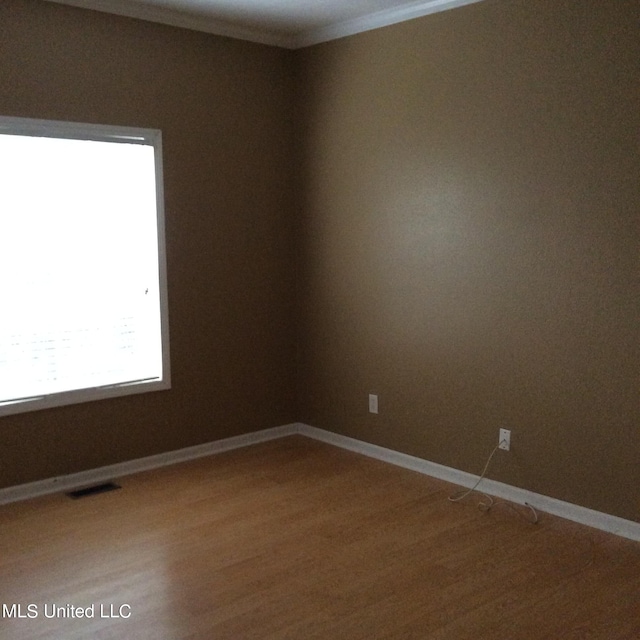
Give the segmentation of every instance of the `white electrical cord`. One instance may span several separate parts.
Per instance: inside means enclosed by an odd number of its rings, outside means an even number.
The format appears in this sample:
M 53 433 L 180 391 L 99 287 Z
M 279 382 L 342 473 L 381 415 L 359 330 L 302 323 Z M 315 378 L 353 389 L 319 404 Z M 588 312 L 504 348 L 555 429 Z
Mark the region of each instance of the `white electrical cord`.
M 523 517 L 532 524 L 538 523 L 538 515 L 533 506 L 525 502 L 524 505 L 532 512 L 532 518 L 530 518 L 520 512 L 511 504 L 507 502 L 500 502 L 496 503 L 492 497 L 484 493 L 480 492 L 487 499 L 486 503 L 482 501 L 478 503 L 478 508 L 482 511 L 488 511 L 497 504 L 504 504 Z M 479 485 L 485 477 L 493 457 L 499 448 L 501 443 L 494 447 L 488 458 L 480 476 L 472 488 L 459 490 L 447 498 L 452 502 L 459 502 L 476 490 Z

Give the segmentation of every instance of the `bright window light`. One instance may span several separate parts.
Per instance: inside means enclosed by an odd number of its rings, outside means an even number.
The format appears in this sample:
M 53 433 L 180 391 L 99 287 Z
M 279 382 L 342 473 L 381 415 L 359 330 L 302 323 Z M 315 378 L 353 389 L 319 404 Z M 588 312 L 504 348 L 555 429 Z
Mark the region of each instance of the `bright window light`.
M 4 118 L 0 122 L 0 415 L 170 387 L 162 187 L 161 136 L 159 131 Z

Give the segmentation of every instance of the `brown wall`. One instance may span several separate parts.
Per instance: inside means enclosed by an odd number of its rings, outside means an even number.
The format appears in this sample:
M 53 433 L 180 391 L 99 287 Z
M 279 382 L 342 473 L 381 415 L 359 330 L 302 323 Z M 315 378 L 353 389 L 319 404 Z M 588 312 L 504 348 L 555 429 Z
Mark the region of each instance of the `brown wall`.
M 640 165 L 639 161 L 640 103 L 638 75 L 640 5 L 634 0 L 486 0 L 480 3 L 314 47 L 300 53 L 299 101 L 306 133 L 306 220 L 303 226 L 302 334 L 301 421 L 478 474 L 504 426 L 512 430 L 512 452 L 498 456 L 489 476 L 510 484 L 639 521 L 640 435 L 638 372 Z M 380 394 L 380 415 L 367 414 L 367 393 Z
M 161 128 L 164 136 L 167 229 L 173 390 L 0 419 L 0 487 L 125 460 L 297 420 L 473 472 L 479 472 L 503 425 L 513 430 L 512 452 L 496 458 L 491 478 L 638 521 L 640 422 L 638 396 L 639 207 L 638 8 L 636 0 L 491 0 L 292 53 L 262 46 L 31 0 L 3 0 L 0 10 L 0 110 L 2 114 Z M 367 393 L 380 393 L 380 415 L 367 414 Z M 304 162 L 298 174 L 296 139 L 304 144 Z
M 34 0 L 2 0 L 0 7 L 0 114 L 7 115 L 159 128 L 163 131 L 171 348 L 173 388 L 168 391 L 0 418 L 0 487 L 109 464 L 294 421 L 295 417 L 293 374 L 294 349 L 291 154 L 291 52 Z

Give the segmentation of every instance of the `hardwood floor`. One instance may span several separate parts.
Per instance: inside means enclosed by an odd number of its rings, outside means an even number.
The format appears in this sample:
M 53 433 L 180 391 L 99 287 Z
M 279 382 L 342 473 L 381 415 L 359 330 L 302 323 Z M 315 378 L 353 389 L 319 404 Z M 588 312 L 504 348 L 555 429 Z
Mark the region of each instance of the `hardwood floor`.
M 56 495 L 0 507 L 0 631 L 2 640 L 81 639 L 223 640 L 278 639 L 562 640 L 570 639 L 637 640 L 640 636 L 640 544 L 542 514 L 536 526 L 501 504 L 486 514 L 475 508 L 475 500 L 456 505 L 446 500 L 454 486 L 298 436 L 294 436 L 200 460 L 120 479 L 121 490 L 75 500 Z M 50 617 L 56 605 L 63 612 L 94 605 L 92 618 Z M 24 618 L 8 617 L 19 603 Z

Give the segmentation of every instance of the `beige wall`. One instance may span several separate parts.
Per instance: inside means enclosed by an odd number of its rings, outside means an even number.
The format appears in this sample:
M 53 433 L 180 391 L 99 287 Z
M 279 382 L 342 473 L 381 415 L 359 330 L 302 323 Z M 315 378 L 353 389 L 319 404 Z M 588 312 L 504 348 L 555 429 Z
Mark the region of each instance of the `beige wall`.
M 492 0 L 299 51 L 292 52 L 31 0 L 3 0 L 0 10 L 0 110 L 2 114 L 161 128 L 164 140 L 173 390 L 0 419 L 0 487 L 80 470 L 297 420 L 473 472 L 479 472 L 503 425 L 513 430 L 513 451 L 496 459 L 492 478 L 633 520 L 639 520 L 638 288 L 639 190 L 638 6 L 630 0 Z M 380 393 L 380 415 L 367 414 L 367 393 Z
M 490 476 L 507 483 L 638 521 L 640 418 L 638 391 L 639 251 L 639 6 L 637 2 L 589 0 L 487 0 L 481 3 L 321 45 L 300 53 L 300 100 L 306 134 L 303 314 L 302 421 L 478 474 L 504 425 L 512 430 L 512 452 L 497 457 Z M 367 413 L 367 393 L 380 394 L 380 415 Z
M 0 487 L 86 469 L 291 422 L 295 419 L 293 380 L 293 277 L 290 113 L 292 108 L 291 52 L 34 0 L 2 0 L 0 7 L 0 114 L 158 128 L 163 131 L 171 349 L 173 388 L 168 391 L 0 418 Z

